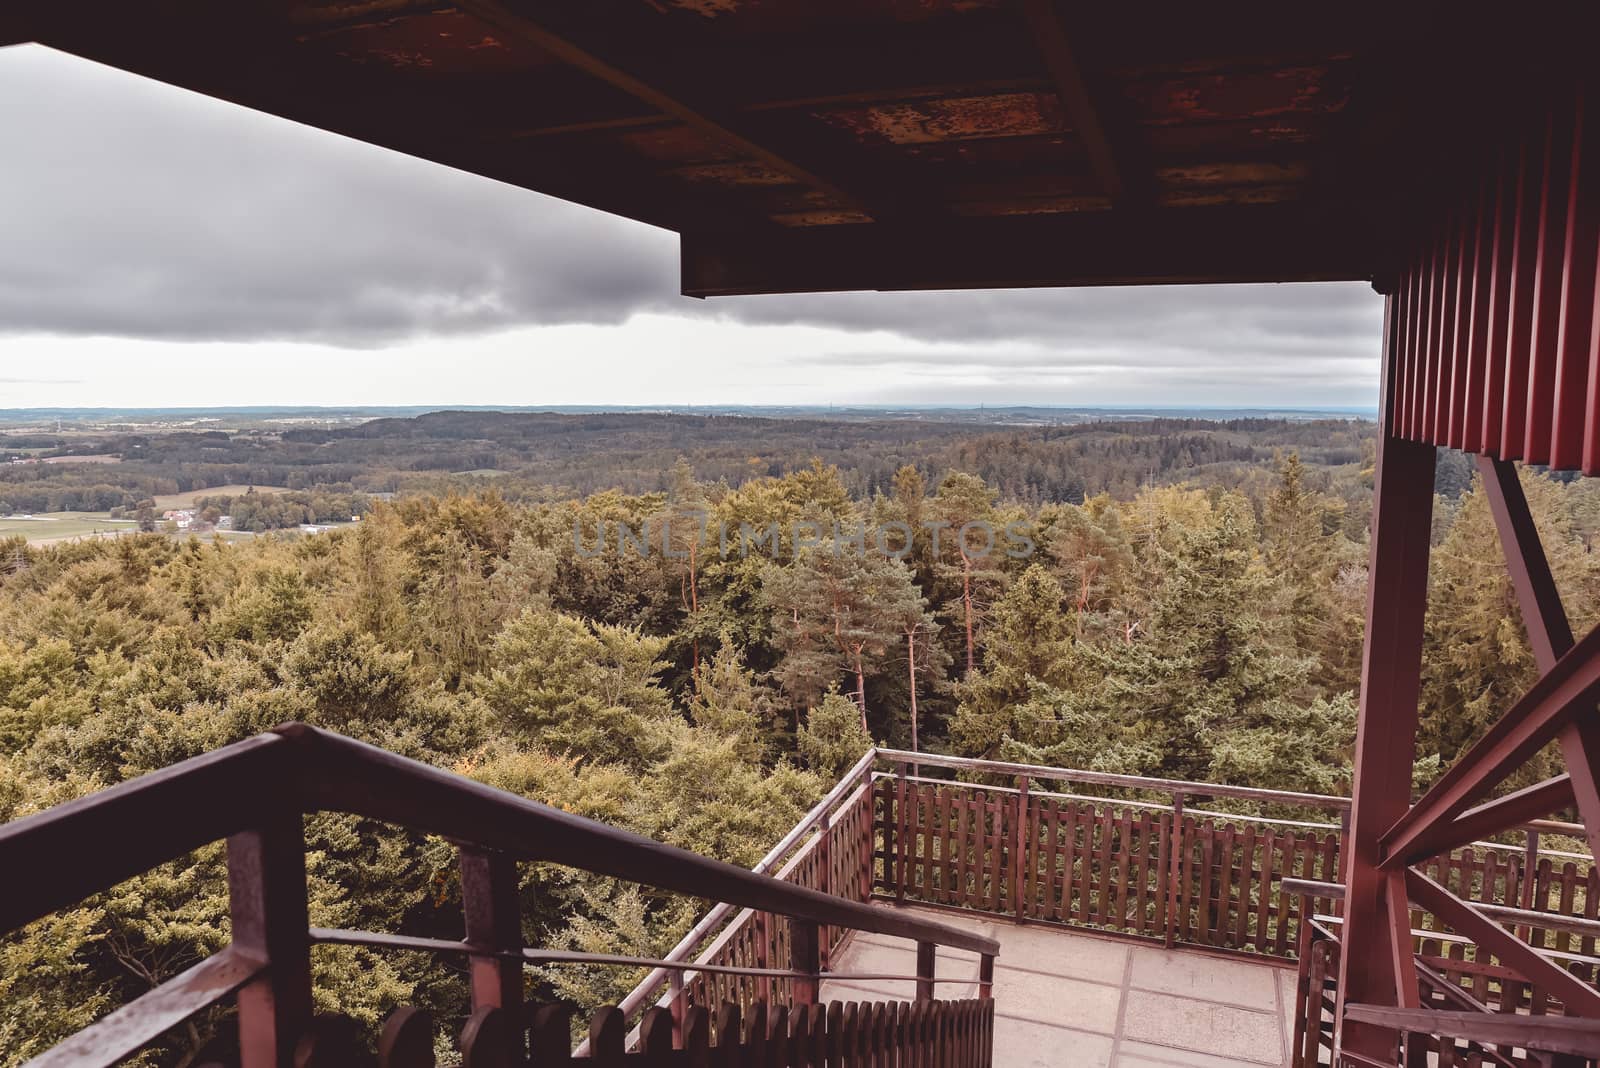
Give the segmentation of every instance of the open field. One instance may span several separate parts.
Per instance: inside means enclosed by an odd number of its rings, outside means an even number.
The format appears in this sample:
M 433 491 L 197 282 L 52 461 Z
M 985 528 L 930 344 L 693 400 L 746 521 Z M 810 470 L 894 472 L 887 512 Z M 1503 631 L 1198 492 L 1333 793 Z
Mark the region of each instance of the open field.
M 113 520 L 105 513 L 74 512 L 39 513 L 30 518 L 0 517 L 0 538 L 21 535 L 30 543 L 45 544 L 92 536 L 105 536 L 136 531 L 137 525 L 133 520 Z
M 194 507 L 199 499 L 212 496 L 241 496 L 253 487 L 241 484 L 214 487 L 177 494 L 160 495 L 153 498 L 157 513 L 171 509 L 184 509 Z M 258 493 L 282 493 L 291 492 L 287 487 L 256 485 L 253 489 Z

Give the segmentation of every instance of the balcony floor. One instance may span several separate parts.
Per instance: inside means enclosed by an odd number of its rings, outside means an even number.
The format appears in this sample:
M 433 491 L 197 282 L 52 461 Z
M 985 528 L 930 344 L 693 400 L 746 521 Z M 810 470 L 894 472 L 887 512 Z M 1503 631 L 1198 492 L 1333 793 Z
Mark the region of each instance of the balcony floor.
M 1055 928 L 1016 925 L 1003 919 L 908 907 L 907 911 L 990 935 L 1002 944 L 993 985 L 997 1013 L 995 1064 L 1001 1068 L 1226 1068 L 1288 1065 L 1295 977 L 1292 969 L 1182 950 L 1171 951 Z M 837 971 L 914 974 L 915 946 L 904 940 L 858 933 L 832 966 Z M 834 980 L 823 984 L 823 1000 L 910 999 L 915 990 L 910 982 Z M 940 949 L 937 975 L 974 980 L 970 983 L 939 983 L 940 998 L 975 997 L 977 958 L 972 954 Z

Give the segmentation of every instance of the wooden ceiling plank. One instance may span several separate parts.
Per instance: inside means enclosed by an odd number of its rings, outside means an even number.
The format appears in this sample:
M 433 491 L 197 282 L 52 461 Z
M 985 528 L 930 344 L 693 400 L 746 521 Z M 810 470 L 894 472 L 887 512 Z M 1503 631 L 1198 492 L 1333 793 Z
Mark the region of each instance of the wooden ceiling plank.
M 1102 108 L 1097 103 L 1056 10 L 1054 0 L 1023 0 L 1023 14 L 1044 60 L 1059 99 L 1087 153 L 1104 192 L 1118 206 L 1133 206 L 1148 202 L 1149 178 L 1132 172 L 1128 149 L 1111 137 Z
M 766 143 L 761 132 L 749 120 L 705 102 L 693 101 L 691 95 L 631 72 L 623 66 L 575 42 L 540 21 L 512 9 L 496 0 L 458 0 L 458 7 L 497 29 L 534 44 L 559 60 L 633 96 L 650 107 L 681 122 L 845 204 L 878 216 L 858 192 Z
M 429 87 L 311 53 L 292 40 L 292 27 L 224 10 L 204 20 L 153 17 L 149 11 L 125 10 L 100 5 L 93 9 L 97 17 L 64 18 L 41 23 L 37 39 L 52 48 L 140 75 L 372 144 L 672 230 L 767 222 L 757 214 L 739 217 L 721 202 L 714 213 L 704 194 L 694 191 L 667 191 L 629 179 L 626 154 L 597 146 L 584 154 L 540 152 L 485 140 L 482 129 L 460 122 L 466 101 L 442 97 Z

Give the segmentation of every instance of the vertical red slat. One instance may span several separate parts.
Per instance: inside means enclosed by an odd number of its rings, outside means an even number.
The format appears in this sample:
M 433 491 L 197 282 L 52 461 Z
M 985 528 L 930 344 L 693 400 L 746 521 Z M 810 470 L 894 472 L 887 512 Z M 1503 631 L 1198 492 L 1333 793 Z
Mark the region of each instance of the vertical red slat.
M 1407 370 L 1400 416 L 1400 425 L 1396 427 L 1396 434 L 1412 439 L 1416 434 L 1415 401 L 1420 388 L 1422 323 L 1422 290 L 1425 275 L 1424 266 L 1426 253 L 1423 249 L 1413 260 L 1408 279 L 1405 324 L 1406 329 L 1404 351 Z
M 1390 427 L 1393 433 L 1404 433 L 1400 428 L 1404 422 L 1403 414 L 1406 410 L 1406 396 L 1411 368 L 1408 351 L 1404 343 L 1405 329 L 1410 302 L 1410 271 L 1408 267 L 1401 271 L 1394 290 L 1395 298 L 1394 304 L 1399 343 L 1396 350 L 1395 358 L 1397 362 L 1396 389 L 1393 395 L 1385 399 L 1384 424 Z
M 1489 287 L 1490 297 L 1487 321 L 1485 325 L 1485 373 L 1479 452 L 1496 455 L 1501 447 L 1504 397 L 1506 318 L 1509 306 L 1510 282 L 1510 263 L 1515 187 L 1515 154 L 1502 154 L 1496 172 L 1491 201 L 1493 224 L 1491 239 Z
M 1589 393 L 1590 340 L 1594 316 L 1596 246 L 1600 233 L 1600 187 L 1594 172 L 1600 168 L 1595 137 L 1585 135 L 1594 120 L 1584 114 L 1591 102 L 1580 96 L 1574 107 L 1560 301 L 1560 316 L 1557 343 L 1551 458 L 1552 466 L 1565 471 L 1583 466 Z
M 1449 420 L 1457 344 L 1457 307 L 1460 295 L 1462 234 L 1465 228 L 1465 209 L 1458 204 L 1449 216 L 1441 260 L 1441 307 L 1432 410 L 1427 440 L 1436 445 L 1444 445 L 1448 443 Z
M 1506 368 L 1500 458 L 1508 462 L 1522 458 L 1525 440 L 1528 382 L 1534 301 L 1533 275 L 1537 252 L 1539 202 L 1542 186 L 1539 170 L 1542 148 L 1532 140 L 1522 143 L 1518 151 L 1514 198 L 1511 272 L 1505 348 Z
M 1393 432 L 1401 436 L 1411 436 L 1411 394 L 1416 387 L 1416 352 L 1411 344 L 1416 333 L 1416 281 L 1418 270 L 1413 260 L 1400 275 L 1400 287 L 1398 291 L 1400 310 L 1400 387 L 1394 399 L 1394 418 L 1390 424 Z
M 1432 245 L 1425 240 L 1419 257 L 1416 308 L 1414 315 L 1416 322 L 1416 333 L 1414 357 L 1415 365 L 1413 386 L 1409 400 L 1409 440 L 1421 440 L 1423 420 L 1424 402 L 1428 379 L 1428 355 L 1430 339 L 1433 269 Z
M 1451 415 L 1456 409 L 1456 393 L 1467 378 L 1461 354 L 1466 347 L 1466 334 L 1462 329 L 1462 309 L 1466 308 L 1467 247 L 1472 226 L 1472 210 L 1466 200 L 1459 200 L 1451 216 L 1450 239 L 1445 261 L 1445 320 L 1442 325 L 1443 341 L 1438 354 L 1438 409 L 1434 413 L 1434 444 L 1450 444 Z
M 1419 427 L 1413 440 L 1424 442 L 1431 441 L 1436 408 L 1437 386 L 1440 364 L 1442 316 L 1445 287 L 1445 254 L 1448 243 L 1448 223 L 1441 225 L 1434 237 L 1429 263 L 1427 314 L 1427 339 L 1423 351 L 1422 394 L 1418 408 Z
M 1472 273 L 1468 305 L 1465 383 L 1461 392 L 1462 408 L 1457 419 L 1453 421 L 1452 445 L 1456 448 L 1474 452 L 1481 451 L 1483 399 L 1487 359 L 1488 319 L 1490 300 L 1490 284 L 1489 271 L 1492 253 L 1493 211 L 1493 178 L 1487 175 L 1479 182 L 1474 219 L 1471 264 Z
M 1468 191 L 1461 198 L 1455 265 L 1454 326 L 1451 334 L 1452 344 L 1447 414 L 1442 429 L 1441 443 L 1459 450 L 1463 438 L 1465 401 L 1468 376 L 1472 287 L 1474 276 L 1479 210 L 1478 196 L 1475 191 Z
M 1561 303 L 1561 277 L 1565 248 L 1566 193 L 1570 160 L 1572 121 L 1570 110 L 1564 108 L 1549 118 L 1542 163 L 1538 242 L 1534 265 L 1534 308 L 1528 377 L 1527 417 L 1523 459 L 1526 464 L 1544 464 L 1549 461 Z
M 1594 315 L 1589 342 L 1589 370 L 1587 416 L 1584 443 L 1583 474 L 1590 476 L 1600 474 L 1600 315 Z M 1600 306 L 1600 251 L 1596 251 L 1596 286 L 1593 300 Z

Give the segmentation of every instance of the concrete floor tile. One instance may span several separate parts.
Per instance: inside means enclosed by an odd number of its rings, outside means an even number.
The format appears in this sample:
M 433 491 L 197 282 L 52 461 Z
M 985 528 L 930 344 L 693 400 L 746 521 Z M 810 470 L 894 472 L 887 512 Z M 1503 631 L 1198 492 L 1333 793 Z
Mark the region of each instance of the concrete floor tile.
M 1000 1068 L 1109 1068 L 1114 1041 L 1111 1037 L 1018 1020 L 1006 1020 L 997 1022 L 993 1063 Z
M 997 938 L 1002 944 L 995 976 L 996 1020 L 996 1065 L 1000 1068 L 1114 1068 L 1144 1068 L 1279 1068 L 1285 1061 L 1294 994 L 1295 973 L 1269 965 L 1136 945 L 1045 927 L 918 909 L 906 911 Z M 916 952 L 911 941 L 865 934 L 856 936 L 833 964 L 838 971 L 913 974 Z M 844 979 L 823 983 L 822 999 L 860 1002 L 912 999 L 915 988 L 912 979 L 888 981 Z M 964 979 L 961 984 L 939 984 L 940 998 L 976 997 L 976 955 L 942 949 L 937 956 L 939 975 Z M 1113 1039 L 1121 1013 L 1121 1044 Z M 1124 977 L 1132 986 L 1122 1004 Z
M 1114 1034 L 1121 997 L 1121 988 L 1063 977 L 1002 968 L 996 971 L 994 990 L 997 1014 L 1007 1019 L 1020 1018 L 1109 1035 Z
M 1122 983 L 1130 947 L 1123 943 L 1039 927 L 1013 927 L 1001 932 L 1002 946 L 997 965 L 1002 968 L 1010 967 L 1117 985 Z
M 1240 1068 L 1247 1064 L 1254 1068 L 1254 1062 L 1242 1062 L 1233 1058 L 1217 1057 L 1176 1047 L 1131 1041 L 1125 1039 L 1119 1047 L 1117 1060 L 1113 1068 L 1146 1068 L 1151 1065 L 1157 1068 L 1172 1068 L 1177 1065 L 1183 1068 Z
M 1270 966 L 1221 959 L 1194 952 L 1135 947 L 1133 951 L 1131 982 L 1133 988 L 1217 1001 L 1273 1013 L 1278 1011 L 1275 969 Z
M 1253 1012 L 1235 1006 L 1140 990 L 1129 990 L 1124 1011 L 1123 1036 L 1128 1040 L 1190 1049 L 1216 1057 L 1233 1058 L 1255 1064 L 1280 1065 L 1283 1059 L 1281 1018 L 1275 1011 L 1270 1013 Z

